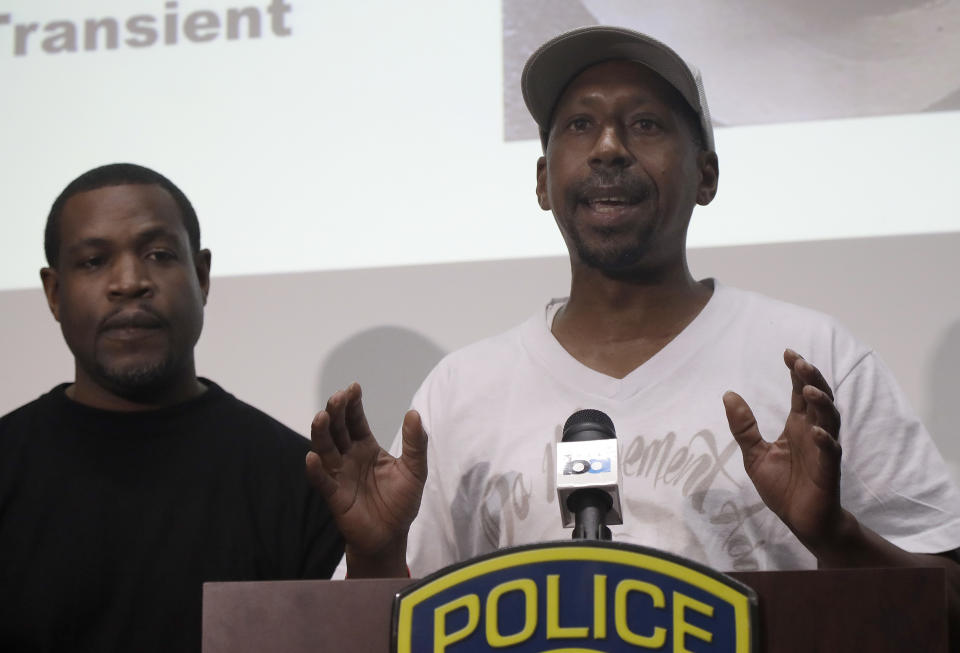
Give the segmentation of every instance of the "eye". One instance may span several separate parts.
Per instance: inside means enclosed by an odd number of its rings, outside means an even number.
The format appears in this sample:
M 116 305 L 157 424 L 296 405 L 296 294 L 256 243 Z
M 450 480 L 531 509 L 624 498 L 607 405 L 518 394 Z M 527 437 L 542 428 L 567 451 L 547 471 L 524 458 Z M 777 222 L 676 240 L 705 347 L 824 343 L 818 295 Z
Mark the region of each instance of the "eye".
M 83 258 L 78 261 L 78 267 L 87 270 L 93 270 L 101 267 L 105 261 L 104 257 L 98 255 L 96 256 L 88 256 Z
M 591 122 L 587 117 L 578 116 L 570 120 L 567 128 L 574 132 L 582 132 L 587 130 L 591 124 Z
M 147 255 L 147 259 L 162 263 L 170 262 L 176 260 L 176 254 L 171 251 L 162 249 L 150 251 Z
M 648 117 L 638 117 L 633 120 L 631 126 L 634 130 L 645 133 L 651 133 L 659 130 L 659 125 L 656 120 Z

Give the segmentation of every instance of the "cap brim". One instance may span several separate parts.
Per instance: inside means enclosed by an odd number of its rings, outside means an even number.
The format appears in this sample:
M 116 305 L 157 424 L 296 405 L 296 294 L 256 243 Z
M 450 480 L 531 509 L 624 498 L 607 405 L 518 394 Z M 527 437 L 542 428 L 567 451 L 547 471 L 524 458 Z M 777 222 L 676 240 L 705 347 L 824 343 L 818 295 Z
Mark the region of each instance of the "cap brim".
M 588 67 L 605 61 L 622 59 L 643 64 L 657 73 L 679 92 L 700 119 L 706 147 L 713 150 L 713 137 L 702 86 L 688 64 L 672 49 L 652 37 L 625 28 L 592 26 L 574 30 L 561 35 L 542 45 L 527 61 L 521 76 L 522 95 L 528 109 L 543 133 L 549 130 L 553 110 L 562 93 L 573 78 Z

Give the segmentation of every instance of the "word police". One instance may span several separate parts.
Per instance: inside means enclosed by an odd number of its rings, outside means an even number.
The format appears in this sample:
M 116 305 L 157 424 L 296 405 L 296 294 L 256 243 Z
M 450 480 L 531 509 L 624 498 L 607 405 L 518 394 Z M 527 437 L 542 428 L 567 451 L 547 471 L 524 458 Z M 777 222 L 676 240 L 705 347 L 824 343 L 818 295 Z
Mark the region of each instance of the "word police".
M 225 9 L 219 13 L 211 10 L 197 10 L 181 15 L 176 1 L 165 1 L 163 15 L 137 14 L 124 19 L 113 17 L 90 18 L 80 21 L 58 19 L 45 22 L 15 20 L 11 13 L 0 13 L 0 45 L 12 36 L 12 55 L 19 57 L 41 52 L 48 54 L 69 53 L 81 51 L 115 50 L 123 46 L 129 48 L 148 48 L 161 43 L 166 46 L 177 45 L 182 39 L 192 42 L 206 42 L 221 38 L 229 40 L 260 38 L 267 22 L 272 34 L 279 37 L 289 36 L 292 31 L 286 20 L 293 7 L 283 0 L 272 0 L 263 10 L 255 6 Z
M 685 651 L 694 639 L 708 644 L 714 640 L 714 633 L 691 622 L 691 615 L 700 614 L 696 621 L 710 620 L 714 615 L 714 608 L 675 589 L 667 595 L 660 587 L 640 579 L 622 578 L 608 593 L 606 574 L 593 575 L 592 614 L 582 614 L 582 623 L 560 624 L 563 609 L 558 575 L 546 575 L 545 587 L 532 578 L 519 578 L 504 582 L 492 588 L 483 599 L 475 593 L 464 594 L 435 608 L 433 615 L 434 651 L 457 650 L 456 644 L 472 637 L 482 636 L 487 647 L 500 648 L 517 646 L 532 639 L 539 628 L 547 640 L 616 641 L 624 642 L 632 648 L 662 650 Z M 519 609 L 519 622 L 504 632 L 501 622 L 505 613 L 500 604 L 510 594 L 521 600 L 513 602 Z M 646 613 L 641 620 L 649 624 L 642 630 L 631 624 L 638 619 L 636 608 L 644 605 Z

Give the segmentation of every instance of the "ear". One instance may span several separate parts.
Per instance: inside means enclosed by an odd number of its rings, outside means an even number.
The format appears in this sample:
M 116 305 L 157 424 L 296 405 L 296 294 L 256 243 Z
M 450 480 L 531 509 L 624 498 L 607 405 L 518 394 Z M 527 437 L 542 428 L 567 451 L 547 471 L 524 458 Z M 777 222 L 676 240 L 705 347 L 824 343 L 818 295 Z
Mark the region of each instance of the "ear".
M 546 173 L 547 166 L 545 156 L 540 156 L 537 162 L 537 176 L 536 191 L 538 203 L 541 208 L 546 211 L 551 209 L 547 192 Z
M 719 174 L 718 159 L 716 153 L 711 151 L 701 151 L 698 155 L 698 166 L 700 173 L 700 183 L 697 190 L 696 200 L 697 204 L 705 206 L 713 200 L 717 192 Z
M 202 249 L 194 255 L 194 262 L 195 270 L 203 296 L 203 303 L 206 304 L 210 286 L 210 275 L 212 256 L 209 249 Z
M 56 321 L 60 322 L 59 313 L 59 276 L 57 270 L 51 267 L 45 267 L 40 270 L 41 279 L 48 306 Z

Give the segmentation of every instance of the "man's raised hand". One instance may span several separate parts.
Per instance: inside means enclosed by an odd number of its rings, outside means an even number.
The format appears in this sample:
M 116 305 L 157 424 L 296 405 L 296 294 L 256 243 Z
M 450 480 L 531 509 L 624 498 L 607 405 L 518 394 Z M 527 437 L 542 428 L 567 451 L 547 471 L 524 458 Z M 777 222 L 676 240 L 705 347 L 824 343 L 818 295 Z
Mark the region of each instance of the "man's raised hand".
M 763 439 L 751 410 L 743 398 L 733 392 L 724 393 L 723 400 L 730 429 L 741 450 L 746 471 L 765 504 L 787 525 L 807 548 L 815 551 L 820 544 L 835 536 L 843 521 L 839 490 L 841 449 L 838 439 L 841 419 L 834 404 L 832 391 L 817 368 L 789 349 L 784 352 L 784 361 L 790 373 L 792 384 L 790 412 L 780 436 L 772 443 Z
M 360 386 L 354 383 L 345 390 L 335 393 L 328 401 L 326 409 L 317 414 L 311 425 L 312 450 L 306 456 L 307 479 L 322 493 L 346 542 L 348 577 L 391 576 L 407 576 L 405 555 L 407 533 L 419 507 L 427 472 L 427 438 L 417 412 L 409 411 L 404 417 L 402 429 L 402 455 L 397 459 L 382 449 L 372 434 L 363 411 Z

